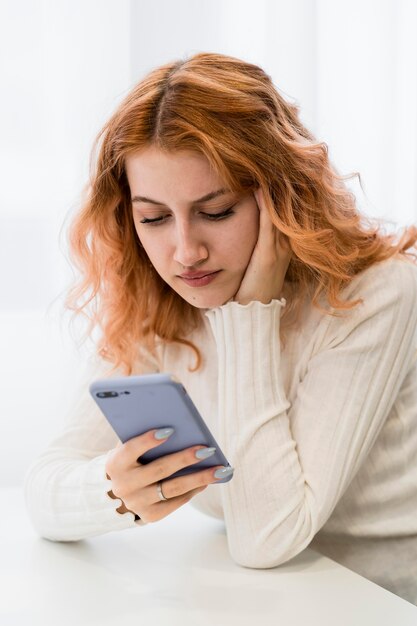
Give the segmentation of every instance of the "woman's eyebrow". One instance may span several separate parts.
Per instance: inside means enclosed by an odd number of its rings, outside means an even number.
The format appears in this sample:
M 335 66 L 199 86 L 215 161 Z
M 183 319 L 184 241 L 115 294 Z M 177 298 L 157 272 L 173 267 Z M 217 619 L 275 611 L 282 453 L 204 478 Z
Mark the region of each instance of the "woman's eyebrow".
M 192 202 L 192 204 L 196 204 L 206 202 L 215 198 L 219 196 L 229 192 L 230 191 L 224 188 L 219 189 L 219 190 L 211 192 L 204 196 Z M 142 196 L 135 195 L 132 199 L 132 203 L 137 202 L 146 202 L 157 205 L 164 206 L 164 203 Z

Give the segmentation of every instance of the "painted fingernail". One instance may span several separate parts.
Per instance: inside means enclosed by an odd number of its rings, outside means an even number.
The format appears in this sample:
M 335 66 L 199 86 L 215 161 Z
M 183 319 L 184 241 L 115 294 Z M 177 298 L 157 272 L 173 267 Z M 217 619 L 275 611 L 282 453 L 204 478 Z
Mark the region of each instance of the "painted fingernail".
M 171 428 L 163 428 L 155 431 L 154 435 L 155 439 L 159 440 L 166 439 L 172 435 L 175 429 Z
M 199 459 L 206 459 L 210 457 L 215 453 L 216 449 L 217 448 L 213 447 L 211 448 L 204 448 L 200 449 L 195 453 L 195 457 Z
M 223 467 L 225 468 L 220 468 L 215 471 L 214 473 L 214 477 L 217 478 L 226 478 L 232 475 L 234 471 L 234 468 L 230 467 Z

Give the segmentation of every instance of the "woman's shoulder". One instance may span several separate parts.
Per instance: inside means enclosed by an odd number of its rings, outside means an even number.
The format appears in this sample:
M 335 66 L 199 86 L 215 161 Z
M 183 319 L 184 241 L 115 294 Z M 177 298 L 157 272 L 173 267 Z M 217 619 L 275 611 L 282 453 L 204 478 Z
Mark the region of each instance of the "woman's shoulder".
M 366 341 L 373 342 L 379 337 L 387 337 L 394 332 L 399 336 L 406 331 L 417 340 L 417 265 L 406 258 L 396 256 L 374 264 L 357 274 L 341 292 L 338 298 L 344 303 L 356 303 L 353 307 L 341 309 L 327 306 L 327 315 L 323 311 L 311 314 L 311 319 L 319 318 L 315 326 L 316 343 L 319 349 L 333 347 L 345 341 L 356 342 L 358 337 L 361 344 L 365 345 Z
M 379 300 L 385 298 L 389 300 L 396 297 L 410 299 L 417 297 L 417 264 L 408 257 L 397 255 L 385 260 L 373 264 L 356 275 L 345 289 L 343 295 L 350 299 L 375 297 Z

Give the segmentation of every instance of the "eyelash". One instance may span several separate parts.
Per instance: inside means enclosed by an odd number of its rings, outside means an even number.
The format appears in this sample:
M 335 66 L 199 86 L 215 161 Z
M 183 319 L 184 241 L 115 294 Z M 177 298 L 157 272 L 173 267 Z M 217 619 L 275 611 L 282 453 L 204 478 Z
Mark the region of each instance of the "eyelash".
M 232 210 L 235 205 L 231 206 L 221 213 L 217 214 L 203 214 L 205 218 L 206 218 L 210 221 L 214 221 L 229 217 L 235 213 Z M 157 225 L 165 221 L 165 217 L 161 217 L 153 219 L 149 219 L 145 218 L 139 221 L 143 224 Z

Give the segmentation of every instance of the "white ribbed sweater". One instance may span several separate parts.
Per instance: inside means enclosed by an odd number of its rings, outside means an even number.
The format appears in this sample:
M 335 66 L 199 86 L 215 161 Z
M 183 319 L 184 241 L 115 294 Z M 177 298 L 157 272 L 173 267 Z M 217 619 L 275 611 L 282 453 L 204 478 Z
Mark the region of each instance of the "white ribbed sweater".
M 188 370 L 196 360 L 191 349 L 175 344 L 160 347 L 157 360 L 148 358 L 141 372 L 161 371 L 173 373 L 184 385 L 235 470 L 233 480 L 223 485 L 211 485 L 191 502 L 206 513 L 225 519 L 230 556 L 241 565 L 257 568 L 277 567 L 310 545 L 412 602 L 417 602 L 417 266 L 397 258 L 377 264 L 357 276 L 344 291 L 342 296 L 365 301 L 339 318 L 326 315 L 306 303 L 298 329 L 288 331 L 283 348 L 279 340 L 280 314 L 286 300 L 274 300 L 266 305 L 255 301 L 243 306 L 233 301 L 216 308 L 202 311 L 202 327 L 189 336 L 203 353 L 202 367 L 192 374 Z M 89 382 L 107 374 L 111 366 L 95 358 L 88 369 L 82 389 L 78 390 L 62 432 L 30 466 L 24 482 L 28 512 L 38 534 L 53 540 L 69 541 L 130 527 L 139 529 L 130 513 L 122 515 L 115 510 L 122 503 L 107 496 L 111 486 L 104 469 L 107 454 L 119 441 L 88 393 Z

